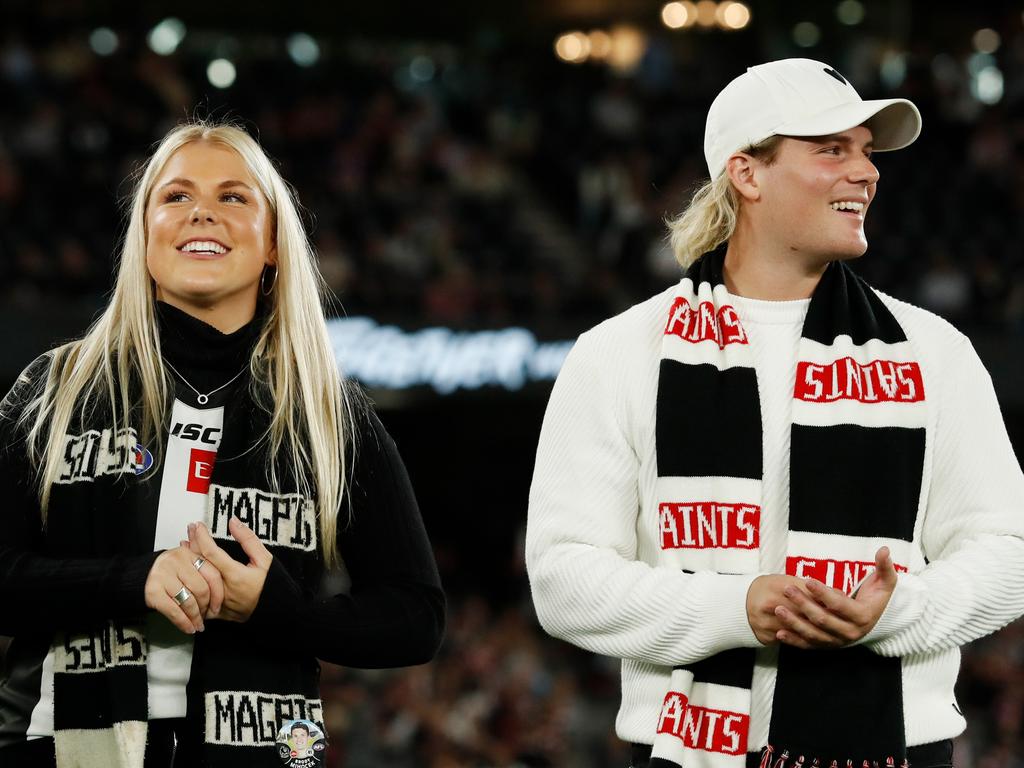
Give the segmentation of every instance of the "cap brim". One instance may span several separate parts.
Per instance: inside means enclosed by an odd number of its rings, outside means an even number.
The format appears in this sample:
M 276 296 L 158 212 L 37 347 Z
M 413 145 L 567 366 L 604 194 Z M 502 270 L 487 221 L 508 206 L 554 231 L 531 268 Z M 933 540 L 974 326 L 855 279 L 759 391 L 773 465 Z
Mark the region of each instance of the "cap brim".
M 886 99 L 865 101 L 843 104 L 808 118 L 792 121 L 777 127 L 773 133 L 777 135 L 802 137 L 823 136 L 842 132 L 864 124 L 873 132 L 873 151 L 896 150 L 910 145 L 920 134 L 922 123 L 919 111 L 913 103 L 905 99 Z

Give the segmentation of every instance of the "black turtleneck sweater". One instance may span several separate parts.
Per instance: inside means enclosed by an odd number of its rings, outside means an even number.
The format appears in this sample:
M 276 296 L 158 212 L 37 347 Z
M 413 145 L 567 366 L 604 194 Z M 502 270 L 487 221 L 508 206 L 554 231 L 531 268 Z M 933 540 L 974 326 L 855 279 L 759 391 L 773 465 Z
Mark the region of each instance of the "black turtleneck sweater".
M 393 441 L 368 404 L 359 406 L 352 429 L 358 450 L 339 517 L 338 547 L 351 585 L 346 592 L 325 591 L 313 601 L 307 598 L 275 556 L 259 602 L 249 622 L 270 632 L 282 625 L 299 628 L 316 656 L 346 666 L 376 668 L 422 663 L 433 656 L 443 635 L 445 602 L 435 562 L 406 470 Z M 38 528 L 38 504 L 23 460 L 10 445 L 0 445 L 0 485 L 9 491 L 0 514 L 0 599 L 5 607 L 0 620 L 0 634 L 14 637 L 5 661 L 9 675 L 0 684 L 0 748 L 23 741 L 33 709 L 40 698 L 41 668 L 54 629 L 93 619 L 128 617 L 145 613 L 144 584 L 157 553 L 100 558 L 47 558 L 45 534 Z M 162 354 L 201 393 L 216 389 L 245 368 L 266 316 L 262 313 L 229 335 L 170 305 L 157 302 Z M 248 370 L 209 401 L 247 396 Z M 178 379 L 176 398 L 197 408 L 196 394 Z M 152 531 L 156 520 L 140 522 L 139 529 Z M 329 648 L 316 642 L 318 637 L 332 638 Z M 428 628 L 412 635 L 407 627 Z M 159 475 L 155 473 L 151 483 L 159 488 Z
M 351 525 L 343 527 L 349 504 L 343 501 L 339 519 L 339 548 L 351 586 L 349 595 L 333 595 L 311 605 L 296 601 L 293 615 L 283 615 L 280 606 L 299 596 L 284 569 L 273 565 L 264 589 L 269 599 L 262 600 L 253 616 L 254 621 L 282 622 L 346 638 L 333 661 L 349 666 L 369 668 L 400 666 L 433 654 L 443 634 L 445 602 L 434 558 L 409 478 L 394 441 L 362 397 L 354 421 L 356 458 L 349 482 Z M 263 326 L 265 315 L 261 305 L 250 322 L 228 335 L 170 304 L 156 302 L 163 357 L 193 386 L 204 394 L 224 384 L 246 367 Z M 401 631 L 406 618 L 418 616 L 414 624 L 431 623 L 436 631 L 414 639 Z M 246 391 L 248 371 L 211 399 L 239 396 Z M 193 391 L 178 379 L 177 397 L 196 407 Z
M 207 392 L 223 384 L 248 365 L 249 357 L 263 327 L 265 316 L 262 306 L 258 307 L 255 317 L 248 323 L 230 334 L 225 334 L 216 328 L 174 306 L 157 300 L 156 306 L 162 356 L 202 392 Z

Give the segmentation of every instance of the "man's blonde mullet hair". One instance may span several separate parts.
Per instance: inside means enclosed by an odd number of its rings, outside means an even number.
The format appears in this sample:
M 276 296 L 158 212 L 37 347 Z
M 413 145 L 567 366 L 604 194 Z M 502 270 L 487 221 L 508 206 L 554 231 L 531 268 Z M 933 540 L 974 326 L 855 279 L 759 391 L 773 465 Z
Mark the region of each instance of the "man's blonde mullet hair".
M 38 470 L 38 490 L 43 524 L 47 518 L 51 487 L 59 480 L 67 433 L 77 410 L 85 426 L 101 404 L 109 408 L 115 436 L 128 425 L 139 428 L 141 444 L 157 446 L 156 462 L 161 459 L 165 420 L 173 397 L 173 380 L 162 361 L 156 314 L 154 285 L 146 264 L 146 210 L 155 183 L 170 157 L 185 144 L 205 140 L 234 150 L 241 156 L 270 206 L 277 250 L 277 274 L 264 327 L 249 360 L 252 400 L 271 415 L 270 425 L 257 445 L 269 440 L 270 456 L 284 458 L 283 466 L 296 477 L 300 494 L 315 500 L 323 558 L 328 567 L 340 561 L 335 546 L 339 510 L 346 489 L 346 433 L 352 421 L 354 396 L 340 375 L 326 329 L 324 304 L 331 296 L 317 267 L 316 258 L 301 222 L 297 198 L 255 139 L 239 126 L 223 122 L 194 121 L 174 127 L 161 141 L 139 175 L 131 197 L 129 219 L 118 261 L 116 282 L 110 302 L 84 336 L 47 352 L 50 362 L 44 384 L 34 390 L 18 424 L 26 428 L 30 461 Z M 275 490 L 280 490 L 279 461 L 271 461 L 269 480 Z M 132 403 L 131 381 L 138 382 L 137 401 Z
M 728 173 L 723 170 L 717 177 L 706 182 L 693 194 L 688 206 L 680 215 L 665 222 L 669 229 L 669 243 L 677 261 L 685 270 L 705 253 L 714 249 L 731 237 L 735 229 L 739 207 L 739 196 L 731 182 Z M 782 136 L 774 136 L 740 151 L 768 165 L 774 161 Z

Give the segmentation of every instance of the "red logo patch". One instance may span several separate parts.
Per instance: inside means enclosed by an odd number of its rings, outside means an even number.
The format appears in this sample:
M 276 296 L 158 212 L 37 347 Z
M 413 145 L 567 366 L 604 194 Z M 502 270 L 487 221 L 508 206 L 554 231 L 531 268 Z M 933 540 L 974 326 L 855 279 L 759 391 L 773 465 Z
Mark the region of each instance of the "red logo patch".
M 186 488 L 188 492 L 207 494 L 209 489 L 212 472 L 216 457 L 216 452 L 197 448 L 193 448 L 190 453 L 189 472 Z
M 849 595 L 858 584 L 875 569 L 875 562 L 840 560 L 807 557 L 791 556 L 786 559 L 786 574 L 803 578 L 812 578 Z M 894 563 L 895 570 L 899 572 L 907 572 L 907 567 Z
M 827 365 L 799 361 L 796 375 L 795 398 L 810 402 L 830 402 L 842 399 L 856 400 L 864 403 L 887 402 L 917 402 L 925 400 L 923 382 L 919 365 L 914 362 L 899 363 L 891 361 L 877 360 L 862 366 L 849 356 Z
M 668 335 L 675 335 L 685 340 L 695 343 L 708 340 L 714 340 L 720 348 L 732 343 L 747 344 L 747 336 L 733 307 L 729 305 L 722 306 L 716 314 L 713 302 L 702 302 L 696 311 L 684 297 L 677 297 L 672 307 L 664 333 Z
M 678 737 L 688 748 L 731 755 L 746 754 L 749 725 L 749 715 L 727 711 L 709 709 L 688 704 L 688 698 L 680 692 L 670 691 L 665 698 L 658 725 L 657 734 L 665 733 Z
M 703 549 L 714 548 L 757 549 L 759 545 L 760 506 L 710 502 L 689 502 L 685 503 L 662 503 L 659 509 L 661 540 L 662 549 Z

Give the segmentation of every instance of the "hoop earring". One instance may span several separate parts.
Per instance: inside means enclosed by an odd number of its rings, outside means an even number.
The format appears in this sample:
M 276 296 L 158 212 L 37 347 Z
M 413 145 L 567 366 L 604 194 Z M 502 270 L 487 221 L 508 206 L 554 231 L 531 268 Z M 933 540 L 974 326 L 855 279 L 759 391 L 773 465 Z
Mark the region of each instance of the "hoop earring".
M 278 275 L 278 271 L 276 267 L 273 267 L 273 278 L 269 287 L 269 289 L 266 285 L 265 277 L 269 270 L 266 267 L 261 275 L 260 284 L 261 292 L 263 296 L 269 296 L 276 285 Z

